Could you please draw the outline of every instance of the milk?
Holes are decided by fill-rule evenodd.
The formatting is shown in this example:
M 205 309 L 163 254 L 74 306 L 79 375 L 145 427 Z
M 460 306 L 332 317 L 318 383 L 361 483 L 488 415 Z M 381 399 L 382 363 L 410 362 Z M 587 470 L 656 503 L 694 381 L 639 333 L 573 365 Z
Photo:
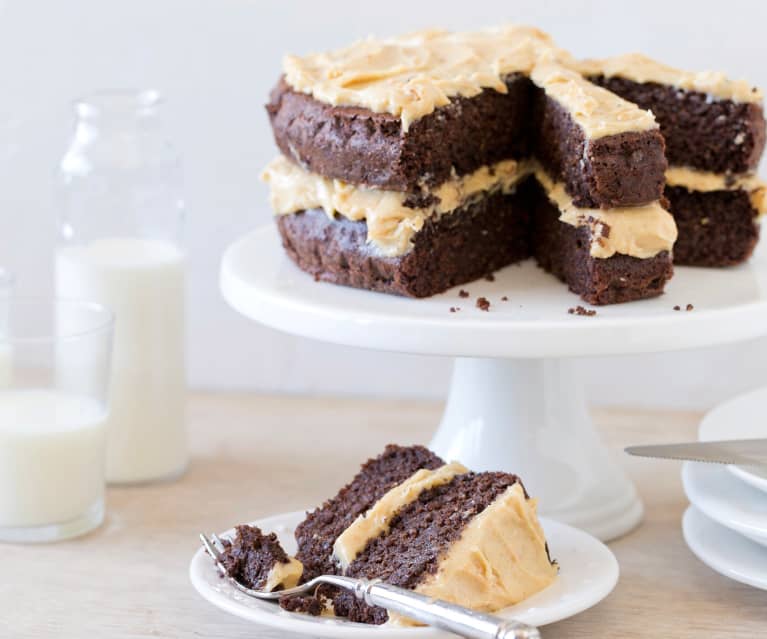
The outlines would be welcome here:
M 168 477 L 179 473 L 186 467 L 184 340 L 184 256 L 176 246 L 162 241 L 133 238 L 105 238 L 87 245 L 59 249 L 56 261 L 56 286 L 59 297 L 97 301 L 110 308 L 116 315 L 105 477 L 112 482 L 134 482 Z
M 79 517 L 103 498 L 104 482 L 103 470 L 104 464 L 105 408 L 92 398 L 48 390 L 0 391 L 0 527 L 32 527 L 69 522 Z

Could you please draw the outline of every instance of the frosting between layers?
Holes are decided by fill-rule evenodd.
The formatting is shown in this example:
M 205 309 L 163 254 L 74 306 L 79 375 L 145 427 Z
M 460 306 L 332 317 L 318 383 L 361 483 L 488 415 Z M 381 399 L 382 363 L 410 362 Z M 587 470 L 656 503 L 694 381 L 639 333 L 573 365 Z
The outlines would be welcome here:
M 411 248 L 413 236 L 422 228 L 427 218 L 450 213 L 484 193 L 497 191 L 510 192 L 520 180 L 531 173 L 530 163 L 524 161 L 506 160 L 489 167 L 483 167 L 470 174 L 453 178 L 428 192 L 438 200 L 428 206 L 420 208 L 405 207 L 406 193 L 355 186 L 342 181 L 329 179 L 307 171 L 280 155 L 267 166 L 261 177 L 270 184 L 270 202 L 276 214 L 290 214 L 303 210 L 322 208 L 331 218 L 337 213 L 353 221 L 365 220 L 367 224 L 367 240 L 377 248 L 382 255 L 393 257 L 405 254 Z
M 540 60 L 551 59 L 573 62 L 568 53 L 556 47 L 548 35 L 533 27 L 509 25 L 504 27 L 471 32 L 455 33 L 439 30 L 427 30 L 389 39 L 369 38 L 342 49 L 303 57 L 286 56 L 283 62 L 284 79 L 294 90 L 312 95 L 316 100 L 333 105 L 358 106 L 377 112 L 385 112 L 400 117 L 405 131 L 413 121 L 449 103 L 451 96 L 473 97 L 486 88 L 506 93 L 505 77 L 516 72 L 528 73 Z
M 756 175 L 752 174 L 734 174 L 705 172 L 686 167 L 669 167 L 666 173 L 666 185 L 674 187 L 683 187 L 691 191 L 709 192 L 727 190 L 743 190 L 748 192 L 753 208 L 760 217 L 767 214 L 767 184 Z
M 539 64 L 533 68 L 530 78 L 535 84 L 544 90 L 546 94 L 567 109 L 575 122 L 583 129 L 586 136 L 592 139 L 628 132 L 653 130 L 659 128 L 651 111 L 642 109 L 607 90 L 597 86 L 588 81 L 580 74 L 559 64 L 549 62 Z
M 333 549 L 333 556 L 344 572 L 369 542 L 388 531 L 391 520 L 402 508 L 415 501 L 423 491 L 448 483 L 456 476 L 469 472 L 464 466 L 456 461 L 433 470 L 420 469 L 404 482 L 391 489 L 372 506 L 367 512 L 360 516 L 336 539 Z
M 456 177 L 426 193 L 437 197 L 438 201 L 426 207 L 412 209 L 404 205 L 408 195 L 400 192 L 359 187 L 337 180 L 331 180 L 305 170 L 280 155 L 265 170 L 262 177 L 271 187 L 271 204 L 276 214 L 284 215 L 321 207 L 330 217 L 339 214 L 353 221 L 366 220 L 368 240 L 383 256 L 394 257 L 407 253 L 412 246 L 413 238 L 429 217 L 449 214 L 486 193 L 498 191 L 511 192 L 522 179 L 533 173 L 546 191 L 549 198 L 561 211 L 560 221 L 577 227 L 589 226 L 592 232 L 591 255 L 597 258 L 607 258 L 617 253 L 644 259 L 672 249 L 677 236 L 677 230 L 672 216 L 656 202 L 644 206 L 607 209 L 584 209 L 576 207 L 562 183 L 556 183 L 533 161 L 508 160 L 461 177 Z
M 633 53 L 602 59 L 590 59 L 577 62 L 575 68 L 584 75 L 591 76 L 619 77 L 638 83 L 650 82 L 673 86 L 680 89 L 704 93 L 717 99 L 748 103 L 760 103 L 764 97 L 762 91 L 743 80 L 732 80 L 722 73 L 713 71 L 695 72 L 684 71 L 658 62 L 640 53 Z
M 628 255 L 642 259 L 650 258 L 664 251 L 671 251 L 676 240 L 678 232 L 673 216 L 656 201 L 642 206 L 607 209 L 588 209 L 576 207 L 562 183 L 555 182 L 543 171 L 539 169 L 534 174 L 543 187 L 549 199 L 560 211 L 560 221 L 576 227 L 587 226 L 591 231 L 590 256 L 597 258 L 609 258 L 616 254 Z
M 281 586 L 285 589 L 295 587 L 298 583 L 303 573 L 303 564 L 297 559 L 290 557 L 288 563 L 276 562 L 267 575 L 266 581 L 263 590 L 267 592 L 271 592 Z
M 535 499 L 526 499 L 521 485 L 517 483 L 511 486 L 468 524 L 457 541 L 453 543 L 441 560 L 437 572 L 429 576 L 415 588 L 416 592 L 465 606 L 478 611 L 492 612 L 513 605 L 542 590 L 551 584 L 557 576 L 557 567 L 551 564 L 546 548 L 545 536 L 537 518 L 537 503 Z M 409 626 L 415 622 L 391 613 L 389 623 Z
M 741 190 L 751 191 L 756 189 L 765 187 L 765 183 L 756 174 L 736 174 L 707 172 L 683 166 L 670 166 L 666 172 L 666 185 L 671 186 L 679 186 L 698 191 Z

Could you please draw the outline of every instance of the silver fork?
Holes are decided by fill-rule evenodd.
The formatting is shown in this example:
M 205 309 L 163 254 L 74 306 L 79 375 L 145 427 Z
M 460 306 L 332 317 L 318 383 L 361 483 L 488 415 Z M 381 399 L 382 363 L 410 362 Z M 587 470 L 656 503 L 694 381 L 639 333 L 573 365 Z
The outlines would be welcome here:
M 222 553 L 225 547 L 215 533 L 210 541 L 204 534 L 199 534 L 202 544 L 214 561 L 220 573 L 238 590 L 249 596 L 265 601 L 276 601 L 284 597 L 312 594 L 320 584 L 328 584 L 351 592 L 357 599 L 371 606 L 379 606 L 414 620 L 472 639 L 541 639 L 537 628 L 515 621 L 502 618 L 429 597 L 375 580 L 357 579 L 343 576 L 329 575 L 319 576 L 297 587 L 275 592 L 265 592 L 249 589 L 229 576 L 224 566 Z

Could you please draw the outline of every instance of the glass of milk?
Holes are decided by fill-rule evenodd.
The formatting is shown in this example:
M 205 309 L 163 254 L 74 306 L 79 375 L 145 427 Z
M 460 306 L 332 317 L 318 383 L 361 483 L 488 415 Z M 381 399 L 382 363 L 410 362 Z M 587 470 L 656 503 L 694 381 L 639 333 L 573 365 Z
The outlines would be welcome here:
M 105 476 L 109 482 L 130 483 L 167 479 L 180 475 L 188 465 L 185 426 L 185 324 L 184 317 L 186 257 L 181 245 L 184 211 L 180 160 L 165 132 L 162 101 L 156 91 L 114 91 L 101 91 L 76 103 L 74 129 L 69 146 L 60 163 L 58 192 L 60 240 L 54 269 L 58 297 L 95 300 L 113 310 L 116 323 Z
M 104 462 L 113 325 L 113 314 L 103 306 L 94 303 L 13 297 L 8 298 L 5 329 L 0 335 L 0 347 L 6 359 L 6 382 L 0 389 L 0 542 L 38 542 L 59 540 L 83 534 L 99 526 L 104 519 Z

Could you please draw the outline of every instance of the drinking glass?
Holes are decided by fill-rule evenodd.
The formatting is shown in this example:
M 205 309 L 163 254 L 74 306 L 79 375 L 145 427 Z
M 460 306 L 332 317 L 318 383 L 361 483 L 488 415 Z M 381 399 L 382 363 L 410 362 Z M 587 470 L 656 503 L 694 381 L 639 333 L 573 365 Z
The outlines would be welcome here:
M 5 370 L 5 384 L 0 385 L 0 542 L 35 542 L 54 541 L 83 534 L 99 526 L 104 519 L 104 466 L 113 321 L 112 313 L 96 303 L 37 298 L 11 297 L 6 298 L 6 327 L 0 334 L 0 370 Z

